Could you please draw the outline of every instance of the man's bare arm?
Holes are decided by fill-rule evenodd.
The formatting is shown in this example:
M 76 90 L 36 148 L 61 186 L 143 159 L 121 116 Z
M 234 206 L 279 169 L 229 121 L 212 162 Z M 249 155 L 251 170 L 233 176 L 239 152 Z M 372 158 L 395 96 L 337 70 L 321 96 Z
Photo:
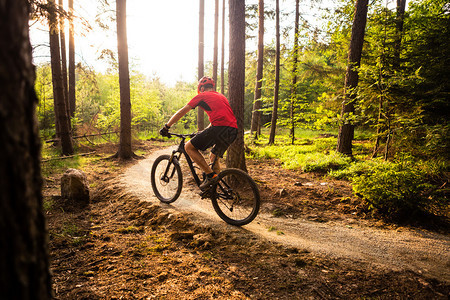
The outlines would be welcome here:
M 185 105 L 185 106 L 176 112 L 170 119 L 166 124 L 166 125 L 170 127 L 178 121 L 186 114 L 192 109 L 192 107 L 188 105 Z

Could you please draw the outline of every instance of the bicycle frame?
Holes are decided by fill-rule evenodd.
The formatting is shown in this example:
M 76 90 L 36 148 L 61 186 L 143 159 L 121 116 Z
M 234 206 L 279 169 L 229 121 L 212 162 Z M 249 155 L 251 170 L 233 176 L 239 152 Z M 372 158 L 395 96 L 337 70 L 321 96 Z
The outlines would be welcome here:
M 195 168 L 192 160 L 188 154 L 185 149 L 185 140 L 187 137 L 191 137 L 195 134 L 184 135 L 180 134 L 169 133 L 172 135 L 174 135 L 180 138 L 181 138 L 181 140 L 176 150 L 173 150 L 169 161 L 171 163 L 179 163 L 182 154 L 184 154 L 190 170 L 192 174 L 197 185 L 198 186 L 200 186 L 201 182 L 201 181 L 195 170 Z M 168 165 L 165 172 L 164 173 L 164 177 L 166 177 L 169 170 L 170 164 L 168 164 Z M 172 173 L 170 177 L 174 175 Z M 175 170 L 172 171 L 175 172 Z
M 176 150 L 173 150 L 171 156 L 169 160 L 170 163 L 175 163 L 179 164 L 180 159 L 182 154 L 184 154 L 190 170 L 198 187 L 201 183 L 202 182 L 196 172 L 192 160 L 188 154 L 185 149 L 185 139 L 188 137 L 192 137 L 196 134 L 192 134 L 182 135 L 184 134 L 169 133 L 182 139 L 181 140 Z M 223 183 L 227 189 L 229 186 L 223 181 L 222 184 L 218 184 L 219 188 L 222 192 L 222 193 L 227 194 L 224 188 Z M 166 178 L 170 167 L 169 163 L 163 175 L 164 178 Z M 216 163 L 218 158 L 216 156 L 211 166 L 213 168 Z M 169 175 L 169 177 L 173 177 L 173 173 Z M 221 195 L 218 197 L 222 198 L 225 196 Z M 175 173 L 175 168 L 171 171 Z
M 260 205 L 260 196 L 258 188 L 253 179 L 244 171 L 237 169 L 230 168 L 221 171 L 218 175 L 217 183 L 202 191 L 200 195 L 202 199 L 210 199 L 215 210 L 219 217 L 229 224 L 240 226 L 247 224 L 253 220 L 257 215 Z M 157 198 L 163 202 L 169 204 L 175 201 L 180 195 L 183 183 L 180 162 L 182 155 L 184 154 L 189 168 L 196 184 L 199 188 L 203 179 L 197 171 L 197 167 L 186 151 L 186 138 L 192 137 L 196 134 L 183 134 L 169 133 L 168 137 L 173 136 L 177 137 L 181 139 L 177 147 L 172 152 L 170 156 L 164 155 L 159 156 L 155 161 L 152 168 L 151 175 L 152 187 Z M 213 168 L 218 161 L 218 157 L 216 156 L 211 166 Z

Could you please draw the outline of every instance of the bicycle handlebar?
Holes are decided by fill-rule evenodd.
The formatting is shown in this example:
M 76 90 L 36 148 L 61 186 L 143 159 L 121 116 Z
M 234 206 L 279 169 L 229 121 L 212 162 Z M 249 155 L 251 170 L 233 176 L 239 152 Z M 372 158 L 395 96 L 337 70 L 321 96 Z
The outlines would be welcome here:
M 182 134 L 181 134 L 169 132 L 168 134 L 171 138 L 172 135 L 178 137 L 182 138 L 184 139 L 188 137 L 192 138 L 198 133 Z

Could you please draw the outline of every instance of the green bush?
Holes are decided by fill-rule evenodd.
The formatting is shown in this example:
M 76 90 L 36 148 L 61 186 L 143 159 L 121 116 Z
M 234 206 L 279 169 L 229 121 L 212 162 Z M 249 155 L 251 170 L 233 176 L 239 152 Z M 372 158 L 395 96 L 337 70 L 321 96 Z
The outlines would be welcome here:
M 379 162 L 370 167 L 365 173 L 358 176 L 353 176 L 353 189 L 355 193 L 363 198 L 367 203 L 370 210 L 379 212 L 386 217 L 392 219 L 399 219 L 413 215 L 419 212 L 429 211 L 432 206 L 439 205 L 446 205 L 445 191 L 441 190 L 438 185 L 432 184 L 432 181 L 438 177 L 445 167 L 445 164 L 416 161 L 410 157 L 404 157 L 394 162 Z
M 301 169 L 305 172 L 321 172 L 325 173 L 330 170 L 339 169 L 344 168 L 350 164 L 351 160 L 350 158 L 332 151 L 328 150 L 331 144 L 330 140 L 324 139 L 318 139 L 313 142 L 309 142 L 304 145 L 267 146 L 254 148 L 253 157 L 260 159 L 278 159 L 283 163 L 283 167 L 289 169 Z
M 373 168 L 378 164 L 382 163 L 382 159 L 375 159 L 371 160 L 366 160 L 356 161 L 349 164 L 344 168 L 330 170 L 328 173 L 329 176 L 338 179 L 342 179 L 351 180 L 354 176 L 359 176 L 366 173 Z
M 329 154 L 319 153 L 315 153 L 309 154 L 304 156 L 302 166 L 303 164 L 303 172 L 321 172 L 325 173 L 331 170 L 335 170 L 344 168 L 349 165 L 351 161 L 350 157 L 345 156 L 333 151 Z

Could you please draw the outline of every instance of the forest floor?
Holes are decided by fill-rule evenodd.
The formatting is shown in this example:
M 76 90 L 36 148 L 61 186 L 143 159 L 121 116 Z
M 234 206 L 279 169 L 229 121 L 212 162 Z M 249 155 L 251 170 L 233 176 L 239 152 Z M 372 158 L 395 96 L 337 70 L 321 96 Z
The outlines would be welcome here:
M 91 187 L 91 204 L 83 207 L 60 198 L 60 173 L 45 177 L 44 196 L 49 232 L 51 264 L 56 299 L 448 299 L 450 293 L 449 256 L 450 240 L 448 223 L 432 222 L 432 226 L 403 226 L 391 224 L 367 215 L 361 201 L 353 196 L 348 182 L 325 179 L 323 175 L 284 170 L 277 161 L 247 161 L 249 173 L 259 184 L 263 202 L 260 214 L 251 224 L 238 228 L 226 224 L 209 213 L 197 213 L 195 202 L 200 200 L 186 178 L 179 206 L 160 204 L 152 194 L 148 174 L 152 159 L 167 143 L 143 142 L 135 146 L 147 158 L 125 163 L 105 159 L 113 154 L 116 149 L 110 146 L 96 147 L 95 162 L 83 168 Z M 440 258 L 421 255 L 410 269 L 404 264 L 397 264 L 399 253 L 392 253 L 388 244 L 403 243 L 406 257 L 408 248 L 415 244 L 418 237 L 423 238 L 424 248 L 441 243 L 442 252 L 434 254 Z M 345 241 L 350 236 L 364 236 L 372 248 L 370 241 L 378 239 L 380 231 L 385 236 L 393 235 L 378 251 L 386 250 L 384 254 L 372 254 L 371 249 L 362 250 L 353 240 Z M 288 231 L 294 227 L 304 232 L 305 239 L 300 241 L 301 231 L 291 235 Z M 343 239 L 342 245 L 332 239 Z M 334 242 L 335 247 L 326 247 Z

